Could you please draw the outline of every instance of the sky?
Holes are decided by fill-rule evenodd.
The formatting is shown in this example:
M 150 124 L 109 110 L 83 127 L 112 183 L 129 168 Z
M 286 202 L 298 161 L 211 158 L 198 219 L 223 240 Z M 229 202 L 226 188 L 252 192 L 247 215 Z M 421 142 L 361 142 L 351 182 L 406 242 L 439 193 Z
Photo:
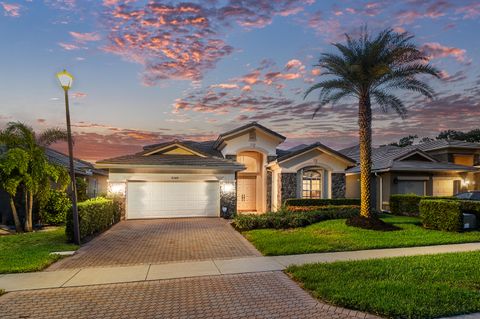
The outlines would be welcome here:
M 428 80 L 438 94 L 431 101 L 412 93 L 399 93 L 408 106 L 407 119 L 401 120 L 395 112 L 384 113 L 374 106 L 373 139 L 375 145 L 391 142 L 410 134 L 433 137 L 444 129 L 467 130 L 479 128 L 480 108 L 480 0 L 406 0 L 402 1 L 314 0 L 204 0 L 200 1 L 114 0 L 0 0 L 0 37 L 4 43 L 0 52 L 0 128 L 10 121 L 21 121 L 40 131 L 50 127 L 66 127 L 63 93 L 56 80 L 55 73 L 65 68 L 75 76 L 70 95 L 76 157 L 92 161 L 139 151 L 141 146 L 174 139 L 211 140 L 221 133 L 252 121 L 256 121 L 286 136 L 283 148 L 318 141 L 336 149 L 355 145 L 358 139 L 357 108 L 355 101 L 348 100 L 333 107 L 327 105 L 312 119 L 312 114 L 318 105 L 315 93 L 304 99 L 302 94 L 323 75 L 315 65 L 321 53 L 334 51 L 331 43 L 344 41 L 344 32 L 355 34 L 364 24 L 373 33 L 386 28 L 401 32 L 407 31 L 415 35 L 415 42 L 428 56 L 432 64 L 442 71 L 442 79 Z M 65 150 L 65 144 L 58 144 L 57 149 Z

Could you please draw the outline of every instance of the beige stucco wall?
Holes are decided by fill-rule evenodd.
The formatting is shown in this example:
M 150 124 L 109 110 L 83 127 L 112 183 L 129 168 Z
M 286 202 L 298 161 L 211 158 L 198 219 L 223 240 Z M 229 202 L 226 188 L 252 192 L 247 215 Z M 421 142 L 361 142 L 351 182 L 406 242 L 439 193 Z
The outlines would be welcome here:
M 209 173 L 201 174 L 203 173 L 193 174 L 177 173 L 161 172 L 155 173 L 135 172 L 127 172 L 119 170 L 115 171 L 111 171 L 109 174 L 108 181 L 111 183 L 119 183 L 129 181 L 208 181 L 231 180 L 235 180 L 235 174 L 219 174 Z
M 280 142 L 278 139 L 261 131 L 257 129 L 256 132 L 256 141 L 250 141 L 248 132 L 234 138 L 225 141 L 225 146 L 221 151 L 223 155 L 235 155 L 242 151 L 249 150 L 253 150 L 261 152 L 268 156 L 276 156 L 276 149 Z
M 280 164 L 283 172 L 288 172 L 293 173 L 303 168 L 311 166 L 314 167 L 320 167 L 325 169 L 330 172 L 341 173 L 345 172 L 345 169 L 352 164 L 345 161 L 345 160 L 317 149 L 314 149 L 301 155 L 292 158 L 281 163 Z
M 359 182 L 360 175 L 358 174 L 351 174 L 346 176 L 346 195 L 345 193 L 346 198 L 360 198 L 360 180 Z

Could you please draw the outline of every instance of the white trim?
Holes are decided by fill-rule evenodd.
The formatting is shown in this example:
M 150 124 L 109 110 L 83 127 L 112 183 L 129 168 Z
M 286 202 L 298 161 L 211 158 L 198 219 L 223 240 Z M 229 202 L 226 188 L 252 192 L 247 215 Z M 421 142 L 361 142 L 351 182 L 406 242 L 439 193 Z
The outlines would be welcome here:
M 207 157 L 205 155 L 198 152 L 189 148 L 178 143 L 175 143 L 171 144 L 157 148 L 149 152 L 142 155 L 143 156 L 148 156 L 162 151 L 163 150 L 171 148 L 180 148 L 184 150 L 192 153 L 195 155 L 202 157 Z
M 355 164 L 354 160 L 350 161 L 327 150 L 322 148 L 321 146 L 317 146 L 317 147 L 306 150 L 305 151 L 295 155 L 291 157 L 289 157 L 283 160 L 278 161 L 278 163 L 282 163 L 287 162 L 293 159 L 311 151 L 318 150 L 329 155 L 347 163 L 351 163 Z

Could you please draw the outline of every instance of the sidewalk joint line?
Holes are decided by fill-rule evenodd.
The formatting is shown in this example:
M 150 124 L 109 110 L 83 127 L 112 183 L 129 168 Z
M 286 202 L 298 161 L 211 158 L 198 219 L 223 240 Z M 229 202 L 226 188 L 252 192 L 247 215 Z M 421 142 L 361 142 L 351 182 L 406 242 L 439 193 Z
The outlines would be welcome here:
M 214 265 L 218 271 L 220 275 L 224 275 L 223 274 L 218 266 L 215 261 L 215 259 L 212 259 L 212 261 Z
M 151 266 L 153 265 L 150 263 L 147 270 L 145 277 L 145 281 L 147 281 L 147 280 Z
M 79 271 L 77 271 L 68 279 L 62 284 L 58 287 L 64 287 L 65 283 L 66 284 L 74 278 L 82 269 L 81 267 L 80 269 L 77 270 Z

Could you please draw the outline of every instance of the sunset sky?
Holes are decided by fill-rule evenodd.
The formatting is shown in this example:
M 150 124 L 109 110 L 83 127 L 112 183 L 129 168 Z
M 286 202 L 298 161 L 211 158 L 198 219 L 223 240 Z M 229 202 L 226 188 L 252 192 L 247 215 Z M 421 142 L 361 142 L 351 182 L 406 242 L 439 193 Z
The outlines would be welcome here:
M 212 0 L 175 2 L 170 1 L 104 0 L 0 0 L 0 37 L 4 43 L 0 52 L 0 128 L 10 121 L 23 121 L 40 131 L 48 127 L 65 127 L 63 96 L 54 74 L 66 67 L 76 78 L 71 92 L 73 129 L 75 136 L 75 155 L 86 160 L 94 160 L 137 151 L 143 145 L 177 138 L 202 140 L 213 139 L 220 133 L 254 120 L 286 136 L 285 149 L 298 144 L 318 141 L 337 149 L 355 144 L 357 139 L 357 110 L 354 101 L 347 101 L 332 108 L 327 106 L 312 120 L 312 114 L 316 106 L 316 94 L 303 101 L 303 92 L 318 79 L 319 71 L 313 66 L 321 53 L 333 51 L 330 42 L 343 41 L 343 32 L 357 32 L 365 23 L 372 32 L 391 27 L 398 31 L 412 32 L 418 45 L 428 54 L 432 63 L 442 71 L 443 79 L 431 81 L 438 94 L 436 100 L 428 101 L 413 94 L 403 96 L 408 105 L 408 119 L 402 120 L 393 112 L 385 114 L 376 109 L 374 119 L 374 144 L 380 144 L 393 141 L 405 135 L 434 136 L 444 129 L 468 130 L 480 127 L 480 0 L 335 1 L 319 0 Z

